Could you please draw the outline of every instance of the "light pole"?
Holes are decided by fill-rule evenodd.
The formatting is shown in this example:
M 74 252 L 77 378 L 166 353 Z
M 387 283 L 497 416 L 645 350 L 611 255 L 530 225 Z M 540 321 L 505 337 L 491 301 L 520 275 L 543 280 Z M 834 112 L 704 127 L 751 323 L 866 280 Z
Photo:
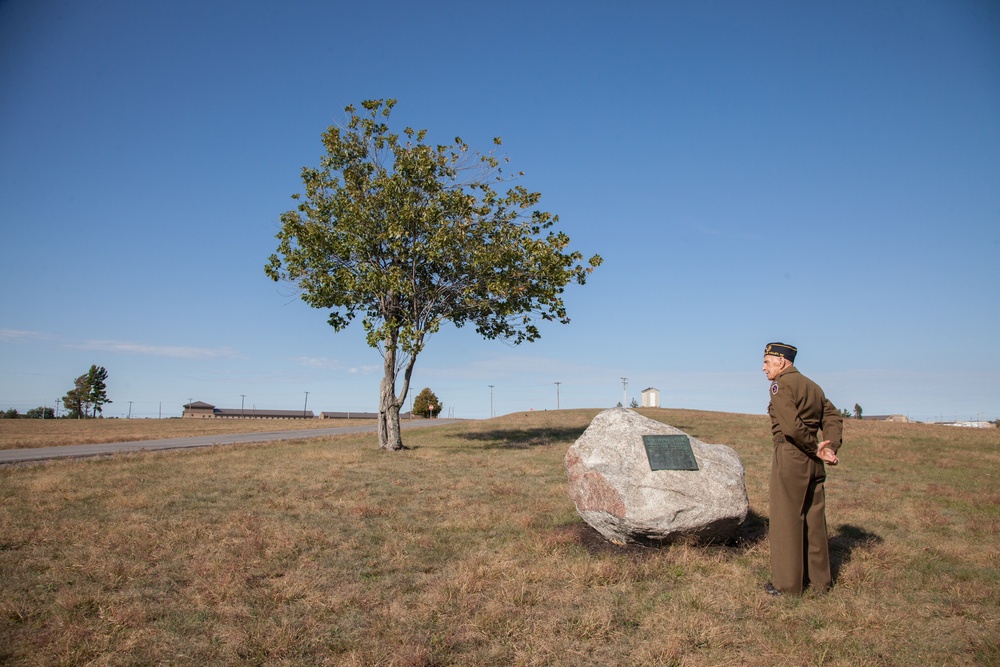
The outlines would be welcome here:
M 557 393 L 557 410 L 561 409 L 560 408 L 560 398 L 559 391 L 561 382 L 556 381 L 558 382 L 553 383 L 556 385 Z
M 626 389 L 628 381 L 626 377 L 622 377 L 623 391 L 623 398 L 622 407 L 627 409 L 627 393 Z
M 491 420 L 494 416 L 493 399 L 493 391 L 494 385 L 489 385 L 490 391 L 490 416 Z
M 309 392 L 307 391 L 303 393 L 305 393 L 305 400 L 303 412 L 303 418 L 307 417 L 306 416 L 306 411 L 308 399 Z

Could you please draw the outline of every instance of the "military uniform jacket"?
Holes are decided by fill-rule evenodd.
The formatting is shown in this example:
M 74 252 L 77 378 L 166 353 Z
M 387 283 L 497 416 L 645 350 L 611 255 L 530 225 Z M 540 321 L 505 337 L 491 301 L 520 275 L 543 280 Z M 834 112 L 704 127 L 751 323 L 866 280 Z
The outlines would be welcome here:
M 834 453 L 841 447 L 843 428 L 843 418 L 818 385 L 800 373 L 794 366 L 790 366 L 778 376 L 771 386 L 771 400 L 768 408 L 775 445 L 785 440 L 810 456 L 815 456 L 819 440 L 817 436 L 818 431 L 822 431 L 824 440 L 830 440 Z

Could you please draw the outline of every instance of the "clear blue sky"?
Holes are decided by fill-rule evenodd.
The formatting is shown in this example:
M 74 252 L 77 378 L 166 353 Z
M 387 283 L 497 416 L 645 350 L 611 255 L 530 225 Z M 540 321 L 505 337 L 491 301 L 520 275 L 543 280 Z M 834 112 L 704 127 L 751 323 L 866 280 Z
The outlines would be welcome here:
M 822 384 L 837 407 L 862 406 L 866 414 L 905 413 L 918 420 L 1000 418 L 1000 4 L 992 0 L 800 2 L 429 2 L 174 1 L 170 2 L 5 0 L 0 11 L 0 409 L 52 406 L 93 363 L 109 369 L 110 415 L 177 416 L 189 398 L 229 407 L 302 408 L 329 410 L 376 410 L 381 361 L 357 325 L 335 335 L 322 311 L 313 310 L 263 273 L 282 214 L 301 190 L 300 168 L 318 164 L 322 130 L 344 119 L 343 107 L 370 98 L 397 98 L 394 122 L 429 129 L 431 140 L 447 142 L 457 135 L 483 151 L 500 135 L 505 153 L 584 254 L 600 253 L 606 260 L 587 285 L 566 291 L 571 325 L 544 327 L 542 341 L 515 347 L 449 327 L 433 337 L 415 368 L 416 390 L 429 385 L 456 417 L 488 417 L 492 384 L 495 413 L 548 409 L 563 408 L 612 406 L 622 399 L 625 376 L 629 402 L 648 386 L 660 388 L 663 406 L 763 414 L 769 397 L 761 363 L 763 345 L 777 339 L 799 346 L 798 368 Z

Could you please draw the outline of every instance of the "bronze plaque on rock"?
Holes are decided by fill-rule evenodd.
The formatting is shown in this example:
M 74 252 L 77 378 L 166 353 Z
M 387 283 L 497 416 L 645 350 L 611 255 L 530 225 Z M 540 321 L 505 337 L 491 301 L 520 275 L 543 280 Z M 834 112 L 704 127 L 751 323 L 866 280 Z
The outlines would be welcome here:
M 643 435 L 643 441 L 651 470 L 699 470 L 689 439 L 688 435 Z

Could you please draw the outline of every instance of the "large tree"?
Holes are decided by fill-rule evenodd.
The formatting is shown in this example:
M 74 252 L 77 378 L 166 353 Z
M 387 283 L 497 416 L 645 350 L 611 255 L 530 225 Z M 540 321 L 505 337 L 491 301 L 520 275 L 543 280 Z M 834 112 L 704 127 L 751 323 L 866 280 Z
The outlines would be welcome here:
M 87 374 L 83 374 L 75 379 L 73 389 L 69 390 L 62 400 L 70 418 L 80 419 L 89 417 L 90 407 L 89 399 L 90 393 L 87 384 Z
M 348 105 L 346 126 L 331 125 L 321 137 L 326 151 L 317 168 L 303 167 L 304 194 L 296 194 L 297 208 L 282 214 L 278 248 L 264 269 L 271 279 L 292 281 L 310 306 L 330 310 L 329 325 L 340 332 L 360 313 L 368 344 L 380 351 L 384 361 L 379 404 L 379 442 L 383 449 L 402 449 L 398 414 L 405 401 L 415 361 L 427 338 L 447 320 L 460 327 L 470 323 L 485 339 L 506 338 L 515 344 L 539 339 L 538 319 L 569 322 L 561 294 L 571 281 L 581 284 L 602 259 L 596 255 L 584 264 L 582 253 L 568 251 L 569 236 L 552 228 L 559 217 L 535 208 L 541 196 L 519 185 L 508 186 L 510 178 L 502 169 L 508 160 L 472 151 L 459 137 L 450 145 L 425 144 L 426 131 L 406 127 L 401 135 L 390 130 L 388 120 L 396 101 L 365 100 L 360 111 Z M 402 373 L 402 385 L 397 394 L 396 383 Z
M 412 411 L 415 415 L 427 418 L 435 418 L 439 415 L 443 408 L 441 401 L 429 387 L 420 391 L 414 399 Z
M 107 396 L 106 382 L 108 375 L 107 369 L 92 364 L 88 372 L 76 378 L 74 382 L 74 386 L 62 399 L 64 405 L 72 418 L 79 418 L 96 417 L 98 413 L 102 413 L 102 406 L 112 402 Z
M 87 385 L 89 393 L 89 401 L 93 409 L 92 417 L 96 417 L 98 413 L 103 413 L 102 406 L 113 402 L 107 397 L 107 391 L 106 382 L 108 375 L 107 369 L 93 365 L 89 369 L 87 376 Z

